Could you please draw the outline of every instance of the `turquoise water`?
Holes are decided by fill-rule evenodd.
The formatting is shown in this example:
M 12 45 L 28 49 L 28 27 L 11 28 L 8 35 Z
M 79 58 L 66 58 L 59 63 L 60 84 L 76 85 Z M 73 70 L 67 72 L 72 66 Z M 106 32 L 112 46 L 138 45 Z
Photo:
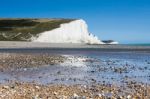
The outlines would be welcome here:
M 126 44 L 124 45 L 135 46 L 150 46 L 150 44 L 146 43 L 147 44 Z

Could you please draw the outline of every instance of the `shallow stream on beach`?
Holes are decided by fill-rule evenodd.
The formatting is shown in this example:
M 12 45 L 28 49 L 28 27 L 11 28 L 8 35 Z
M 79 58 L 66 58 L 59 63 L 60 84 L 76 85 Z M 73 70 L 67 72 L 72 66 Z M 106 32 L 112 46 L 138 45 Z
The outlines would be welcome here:
M 150 84 L 150 53 L 146 52 L 132 52 L 130 51 L 126 52 L 96 51 L 87 51 L 85 50 L 81 51 L 77 51 L 73 50 L 75 51 L 52 51 L 54 52 L 51 54 L 56 54 L 61 55 L 65 57 L 67 57 L 65 61 L 64 62 L 57 65 L 49 65 L 37 67 L 29 68 L 22 68 L 14 70 L 6 71 L 1 71 L 0 74 L 0 82 L 2 83 L 6 83 L 12 81 L 31 82 L 35 82 L 41 84 L 91 84 L 95 84 L 93 83 L 100 84 L 112 84 L 123 85 L 130 81 L 135 82 L 147 84 Z M 43 54 L 52 53 L 50 52 L 44 52 Z M 31 54 L 35 54 L 37 53 L 33 53 Z

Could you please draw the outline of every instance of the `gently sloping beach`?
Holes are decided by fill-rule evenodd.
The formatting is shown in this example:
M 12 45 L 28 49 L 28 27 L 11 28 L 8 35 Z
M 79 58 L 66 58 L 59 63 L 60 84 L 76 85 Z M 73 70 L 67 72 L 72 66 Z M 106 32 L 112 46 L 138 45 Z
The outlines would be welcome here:
M 137 46 L 121 45 L 117 44 L 116 46 L 116 44 L 112 45 L 114 44 L 109 45 L 105 44 L 89 44 L 73 43 L 48 43 L 32 42 L 23 42 L 15 41 L 17 42 L 13 41 L 0 41 L 0 49 L 6 49 L 17 48 L 15 49 L 20 48 L 41 48 L 45 49 L 45 48 L 49 49 L 47 48 L 52 49 L 85 49 L 83 48 L 88 49 L 92 49 L 105 50 L 109 50 L 111 51 L 116 50 L 120 51 L 118 50 L 123 51 L 121 50 L 125 51 L 123 50 L 127 51 L 129 50 L 130 51 L 148 51 L 150 50 L 150 46 L 139 46 L 141 45 Z
M 1 42 L 0 57 L 0 98 L 6 99 L 10 98 L 15 99 L 40 99 L 38 98 L 47 99 L 91 99 L 89 98 L 98 99 L 110 98 L 115 99 L 150 99 L 150 75 L 149 73 L 150 69 L 150 58 L 149 47 L 139 47 L 135 46 L 129 50 L 128 47 L 124 46 L 125 48 L 124 50 L 120 50 L 122 45 L 93 45 L 71 44 L 48 44 L 21 42 Z M 111 47 L 113 47 L 115 49 L 111 50 Z M 139 50 L 135 50 L 136 47 Z

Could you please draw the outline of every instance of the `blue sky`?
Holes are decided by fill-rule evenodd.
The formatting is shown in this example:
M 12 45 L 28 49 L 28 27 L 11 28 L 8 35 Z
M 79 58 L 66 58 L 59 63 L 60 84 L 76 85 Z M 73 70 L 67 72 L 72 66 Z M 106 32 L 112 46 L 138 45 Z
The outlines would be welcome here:
M 118 41 L 121 43 L 150 43 L 150 0 L 1 0 L 0 3 L 0 17 L 6 18 L 4 17 L 14 18 L 18 17 L 29 18 L 81 18 L 85 20 L 88 23 L 90 32 L 98 36 L 99 38 L 104 40 L 111 39 Z

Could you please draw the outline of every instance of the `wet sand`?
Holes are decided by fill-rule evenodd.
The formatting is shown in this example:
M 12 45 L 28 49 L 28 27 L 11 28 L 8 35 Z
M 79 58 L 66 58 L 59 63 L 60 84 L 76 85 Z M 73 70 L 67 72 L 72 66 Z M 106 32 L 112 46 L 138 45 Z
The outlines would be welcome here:
M 92 49 L 104 51 L 104 50 L 109 51 L 150 51 L 150 46 L 137 46 L 121 45 L 107 45 L 99 44 L 101 45 L 97 44 L 95 45 L 85 44 L 75 43 L 77 44 L 71 43 L 73 44 L 69 43 L 71 44 L 67 43 L 69 44 L 61 43 L 47 43 L 27 42 L 7 41 L 0 41 L 0 49 L 3 49 L 1 50 L 6 49 L 6 50 L 9 49 L 48 49 L 52 50 L 57 49 L 62 49 L 60 50 L 65 49 L 63 50 L 70 49 Z
M 41 49 L 21 49 L 17 48 L 19 49 L 0 50 L 0 94 L 0 98 L 5 99 L 41 99 L 92 99 L 102 99 L 106 98 L 119 99 L 149 99 L 150 97 L 150 54 L 148 50 L 144 51 L 142 50 L 138 51 L 138 52 L 132 49 L 132 51 L 120 51 L 122 52 L 103 50 L 99 51 L 99 50 L 82 49 L 82 50 L 78 49 L 74 50 L 70 49 L 66 50 L 50 50 L 45 48 L 45 50 Z

